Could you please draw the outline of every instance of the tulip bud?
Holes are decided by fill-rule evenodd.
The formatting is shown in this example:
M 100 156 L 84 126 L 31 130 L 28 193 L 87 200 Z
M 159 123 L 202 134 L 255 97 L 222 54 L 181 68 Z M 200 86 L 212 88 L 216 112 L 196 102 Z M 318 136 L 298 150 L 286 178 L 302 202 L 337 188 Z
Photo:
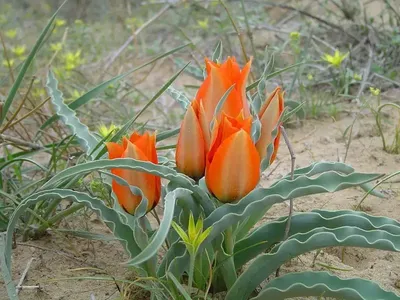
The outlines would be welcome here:
M 240 199 L 254 189 L 259 181 L 260 175 L 260 158 L 250 135 L 252 118 L 244 118 L 243 112 L 238 117 L 233 118 L 223 114 L 220 122 L 216 121 L 212 136 L 212 144 L 209 153 L 207 154 L 206 183 L 209 190 L 222 202 L 232 202 Z
M 122 145 L 110 142 L 106 143 L 109 155 L 109 159 L 122 158 L 132 158 L 138 160 L 151 162 L 157 164 L 158 162 L 156 150 L 155 146 L 156 138 L 155 134 L 150 135 L 147 131 L 144 135 L 133 133 L 129 139 L 125 138 L 124 137 Z M 157 204 L 160 198 L 161 192 L 161 181 L 160 177 L 148 173 L 125 169 L 111 169 L 112 173 L 124 179 L 132 186 L 139 188 L 148 201 L 148 206 L 147 211 L 152 210 Z M 128 186 L 121 185 L 114 180 L 112 182 L 112 188 L 117 198 L 120 205 L 130 214 L 134 214 L 135 210 L 139 205 L 142 199 L 140 195 L 133 194 Z
M 195 179 L 199 179 L 204 175 L 205 169 L 205 143 L 199 119 L 199 109 L 197 101 L 193 101 L 191 105 L 188 108 L 181 126 L 176 149 L 176 164 L 179 171 Z
M 271 156 L 270 163 L 274 161 L 276 157 L 279 145 L 280 137 L 280 128 L 278 127 L 277 135 L 273 141 L 272 136 L 272 131 L 279 125 L 278 122 L 284 109 L 284 102 L 283 93 L 280 87 L 277 87 L 269 96 L 261 108 L 259 113 L 259 117 L 261 124 L 261 132 L 260 137 L 256 144 L 257 150 L 261 159 L 265 158 L 267 154 L 267 148 L 270 143 L 274 142 L 274 151 Z
M 250 71 L 251 61 L 248 62 L 242 70 L 240 68 L 234 57 L 230 57 L 221 65 L 207 59 L 205 60 L 207 76 L 205 80 L 199 89 L 196 98 L 199 102 L 201 124 L 206 145 L 207 150 L 210 146 L 211 141 L 210 132 L 210 124 L 214 117 L 216 107 L 227 90 L 232 86 L 235 86 L 229 93 L 220 111 L 220 115 L 224 113 L 231 116 L 236 116 L 241 112 L 243 112 L 245 118 L 250 116 L 250 112 L 246 97 L 246 82 Z

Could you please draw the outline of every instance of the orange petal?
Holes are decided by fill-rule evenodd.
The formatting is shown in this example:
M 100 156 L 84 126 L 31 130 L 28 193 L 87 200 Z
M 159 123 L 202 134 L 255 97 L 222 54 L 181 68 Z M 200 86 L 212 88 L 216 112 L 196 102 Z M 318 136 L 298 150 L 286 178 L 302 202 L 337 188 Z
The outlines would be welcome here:
M 248 103 L 246 96 L 246 86 L 247 80 L 250 72 L 252 61 L 252 57 L 246 64 L 242 70 L 241 69 L 240 79 L 238 80 L 237 87 L 238 92 L 241 94 L 243 111 L 244 115 L 246 118 L 250 116 L 250 111 Z
M 116 143 L 112 142 L 107 142 L 106 145 L 109 155 L 109 159 L 121 158 L 123 154 L 124 150 L 124 147 Z
M 273 142 L 272 139 L 272 131 L 277 127 L 279 119 L 282 113 L 283 109 L 283 98 L 279 88 L 274 91 L 272 99 L 271 96 L 267 101 L 267 105 L 264 110 L 260 118 L 261 126 L 261 132 L 260 137 L 256 145 L 257 150 L 261 158 L 265 157 L 267 153 L 267 148 L 269 144 Z M 276 156 L 279 144 L 279 140 L 280 136 L 278 127 L 278 134 L 276 138 L 276 142 L 274 139 L 274 152 L 269 162 L 272 163 Z
M 204 175 L 205 167 L 205 143 L 201 127 L 195 111 L 192 105 L 189 106 L 182 123 L 176 150 L 176 164 L 179 171 L 193 178 L 199 179 Z
M 210 147 L 211 143 L 211 137 L 210 122 L 207 121 L 206 113 L 202 102 L 200 102 L 199 112 L 198 114 L 198 118 L 202 132 L 205 144 L 205 148 L 207 152 Z
M 259 114 L 259 118 L 261 118 L 267 108 L 272 100 L 278 95 L 281 93 L 281 89 L 278 85 L 278 87 L 276 87 L 272 93 L 270 93 L 268 97 L 260 109 Z
M 141 135 L 137 133 L 133 133 L 130 138 L 130 141 L 140 149 L 146 156 L 148 160 L 154 163 L 157 163 L 157 159 L 155 145 L 155 134 L 150 134 L 146 132 L 142 135 Z
M 143 193 L 148 200 L 148 211 L 152 209 L 159 200 L 161 187 L 156 185 L 160 179 L 153 175 L 141 172 L 125 169 L 112 169 L 112 172 L 126 180 L 131 185 L 140 188 Z M 131 193 L 129 187 L 123 185 L 119 185 L 114 179 L 112 186 L 115 193 L 121 206 L 130 213 L 134 213 L 134 211 L 141 201 L 141 196 L 138 196 Z M 142 150 L 126 139 L 126 149 L 122 156 L 126 158 L 131 158 L 143 161 L 149 161 Z
M 232 135 L 224 141 L 217 150 L 211 162 L 207 167 L 206 174 L 206 184 L 210 191 L 222 202 L 230 202 L 241 199 L 256 187 L 260 177 L 260 158 L 256 149 L 248 133 L 243 130 L 241 130 Z

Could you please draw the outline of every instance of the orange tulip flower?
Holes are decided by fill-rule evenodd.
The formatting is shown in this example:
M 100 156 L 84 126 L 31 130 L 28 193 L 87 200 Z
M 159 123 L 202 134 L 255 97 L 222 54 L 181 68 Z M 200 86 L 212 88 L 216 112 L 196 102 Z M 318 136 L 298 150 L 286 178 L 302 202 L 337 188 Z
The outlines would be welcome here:
M 208 189 L 222 202 L 232 202 L 240 199 L 254 189 L 259 181 L 260 175 L 260 157 L 250 135 L 252 121 L 251 117 L 245 118 L 242 112 L 235 118 L 223 114 L 220 122 L 216 121 L 212 136 L 212 144 L 210 150 L 207 155 L 207 162 L 205 179 Z
M 198 102 L 193 101 L 188 108 L 182 123 L 176 149 L 176 164 L 179 171 L 195 179 L 199 179 L 204 175 L 205 169 L 205 151 L 206 153 L 204 138 L 199 119 L 199 111 Z
M 279 145 L 281 129 L 278 127 L 277 135 L 272 142 L 272 131 L 277 127 L 279 119 L 284 109 L 284 99 L 283 97 L 284 93 L 282 92 L 280 87 L 277 87 L 269 96 L 261 108 L 258 115 L 261 123 L 261 132 L 260 137 L 256 144 L 256 148 L 262 160 L 267 154 L 267 148 L 270 143 L 274 142 L 274 151 L 270 159 L 270 164 L 274 161 L 276 157 Z
M 129 139 L 125 138 L 124 137 L 122 145 L 110 142 L 106 143 L 109 155 L 109 159 L 122 158 L 131 158 L 143 161 L 148 161 L 157 164 L 158 162 L 156 150 L 155 146 L 156 140 L 155 134 L 150 134 L 147 132 L 142 135 L 134 132 Z M 148 201 L 148 206 L 147 211 L 149 211 L 157 205 L 161 194 L 161 181 L 160 177 L 146 173 L 132 170 L 115 168 L 111 170 L 112 173 L 126 180 L 130 185 L 141 189 L 141 190 Z M 112 188 L 117 197 L 119 203 L 128 213 L 133 214 L 143 198 L 139 195 L 133 194 L 128 186 L 118 184 L 114 179 L 112 182 Z
M 229 57 L 223 64 L 218 64 L 208 59 L 205 59 L 207 76 L 197 93 L 195 101 L 199 102 L 200 123 L 202 128 L 207 150 L 210 146 L 211 142 L 210 129 L 210 124 L 214 116 L 215 110 L 220 100 L 228 89 L 233 85 L 235 86 L 230 92 L 222 107 L 220 114 L 224 113 L 230 116 L 236 116 L 242 111 L 245 117 L 250 117 L 250 112 L 245 93 L 246 91 L 246 82 L 250 71 L 251 61 L 248 62 L 242 70 L 240 68 L 234 57 Z
M 186 113 L 182 123 L 176 150 L 176 164 L 179 171 L 195 179 L 199 179 L 204 175 L 206 162 L 206 155 L 211 145 L 211 122 L 214 116 L 216 107 L 223 96 L 232 85 L 234 86 L 230 92 L 222 107 L 217 120 L 220 120 L 220 115 L 224 113 L 230 116 L 236 116 L 242 112 L 245 117 L 250 117 L 250 112 L 245 93 L 245 85 L 250 71 L 251 61 L 248 62 L 242 71 L 234 58 L 229 57 L 224 63 L 218 64 L 207 59 L 205 60 L 206 66 L 207 76 L 197 93 L 196 97 L 192 102 Z

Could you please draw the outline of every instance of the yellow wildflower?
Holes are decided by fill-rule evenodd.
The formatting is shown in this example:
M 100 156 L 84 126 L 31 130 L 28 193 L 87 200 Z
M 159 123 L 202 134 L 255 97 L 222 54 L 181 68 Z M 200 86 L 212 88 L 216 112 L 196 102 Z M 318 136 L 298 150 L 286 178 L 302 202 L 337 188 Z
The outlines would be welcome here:
M 200 28 L 204 29 L 208 29 L 209 25 L 208 27 L 208 18 L 207 18 L 203 20 L 198 20 L 198 22 L 197 22 Z
M 84 23 L 81 19 L 77 19 L 74 21 L 75 25 L 80 26 L 84 25 Z
M 9 39 L 14 39 L 16 37 L 17 33 L 17 29 L 9 29 L 11 30 L 7 30 L 5 33 L 6 37 L 11 38 Z
M 50 47 L 52 51 L 56 52 L 62 50 L 62 43 L 53 43 L 49 45 L 51 46 Z
M 290 32 L 290 36 L 291 40 L 296 41 L 300 38 L 300 33 L 296 31 L 292 31 L 294 32 Z
M 71 52 L 68 52 L 68 53 L 64 55 L 65 63 L 65 69 L 68 71 L 70 71 L 82 64 L 81 54 L 81 50 L 77 50 L 75 53 Z
M 362 76 L 360 74 L 356 73 L 354 73 L 353 78 L 358 81 L 361 81 L 362 80 Z
M 66 20 L 62 19 L 56 19 L 55 22 L 55 26 L 57 27 L 61 27 L 65 25 L 66 24 Z
M 20 46 L 17 46 L 12 49 L 12 52 L 18 57 L 20 57 L 24 54 L 26 50 L 26 46 L 24 45 Z
M 313 75 L 312 74 L 308 74 L 307 77 L 308 80 L 311 81 L 313 80 Z
M 3 60 L 2 64 L 4 65 L 2 66 L 8 67 L 10 66 L 11 67 L 13 66 L 15 61 L 13 60 L 15 59 L 10 59 L 7 61 L 8 60 Z
M 379 96 L 381 91 L 379 88 L 369 87 L 371 88 L 369 88 L 372 95 L 375 96 Z
M 325 55 L 321 58 L 333 66 L 337 68 L 340 67 L 340 66 L 343 61 L 348 55 L 350 53 L 342 53 L 338 50 L 336 50 L 333 56 L 328 54 L 323 54 Z

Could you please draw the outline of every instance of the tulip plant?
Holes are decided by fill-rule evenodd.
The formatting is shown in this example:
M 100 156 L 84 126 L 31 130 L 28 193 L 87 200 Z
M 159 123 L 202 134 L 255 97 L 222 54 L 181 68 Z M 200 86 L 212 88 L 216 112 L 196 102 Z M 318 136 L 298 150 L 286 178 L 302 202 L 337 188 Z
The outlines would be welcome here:
M 251 60 L 241 69 L 234 57 L 221 61 L 222 48 L 220 44 L 211 59 L 205 59 L 205 78 L 192 102 L 180 92 L 178 100 L 186 110 L 180 129 L 162 133 L 134 132 L 127 137 L 123 136 L 135 121 L 137 116 L 102 141 L 79 121 L 72 108 L 64 103 L 53 73 L 49 71 L 47 87 L 58 116 L 71 130 L 87 153 L 87 159 L 54 175 L 37 191 L 24 199 L 15 211 L 9 222 L 5 243 L 4 262 L 10 272 L 13 231 L 20 216 L 25 210 L 39 202 L 48 201 L 57 203 L 65 198 L 95 211 L 121 243 L 129 256 L 126 266 L 134 267 L 139 280 L 148 287 L 153 299 L 213 299 L 219 292 L 219 299 L 281 299 L 310 296 L 349 299 L 394 300 L 400 297 L 383 289 L 373 282 L 359 278 L 343 279 L 327 272 L 298 272 L 275 277 L 276 270 L 289 260 L 310 251 L 337 246 L 373 248 L 390 251 L 400 251 L 400 223 L 392 219 L 349 210 L 318 210 L 298 213 L 260 224 L 261 217 L 275 204 L 313 194 L 336 191 L 358 186 L 377 196 L 383 195 L 370 189 L 369 183 L 379 178 L 379 174 L 358 173 L 351 167 L 341 162 L 319 162 L 295 170 L 268 187 L 261 187 L 260 176 L 275 159 L 283 130 L 282 123 L 292 114 L 284 109 L 284 93 L 279 86 L 267 96 L 264 82 L 270 76 L 266 72 L 255 82 L 246 87 L 251 67 Z M 113 205 L 90 194 L 73 189 L 74 183 L 93 172 L 97 172 L 115 200 Z M 156 153 L 156 142 L 179 132 L 174 163 Z M 158 205 L 164 209 L 157 227 L 152 220 L 158 215 L 152 210 Z M 10 279 L 6 285 L 11 299 L 18 299 Z M 95 88 L 99 90 L 120 79 L 121 75 Z M 154 101 L 180 73 L 180 71 L 156 94 Z M 81 98 L 86 99 L 95 93 L 93 89 Z

